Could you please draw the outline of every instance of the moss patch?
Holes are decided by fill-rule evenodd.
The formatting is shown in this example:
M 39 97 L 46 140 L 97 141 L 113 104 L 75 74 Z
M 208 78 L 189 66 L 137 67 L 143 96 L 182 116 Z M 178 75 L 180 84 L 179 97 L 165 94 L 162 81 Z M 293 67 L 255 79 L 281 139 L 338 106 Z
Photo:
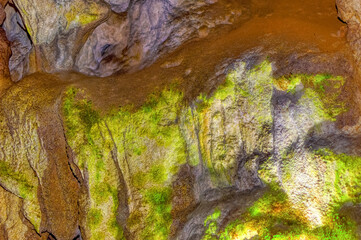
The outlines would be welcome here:
M 314 100 L 314 105 L 319 111 L 318 113 L 324 118 L 332 121 L 336 120 L 336 117 L 342 113 L 347 111 L 344 101 L 340 101 L 340 96 L 344 83 L 344 79 L 339 76 L 333 76 L 329 74 L 308 75 L 302 74 L 279 78 L 274 80 L 274 84 L 278 89 L 292 93 L 296 93 L 297 87 L 301 88 L 305 88 L 304 97 Z

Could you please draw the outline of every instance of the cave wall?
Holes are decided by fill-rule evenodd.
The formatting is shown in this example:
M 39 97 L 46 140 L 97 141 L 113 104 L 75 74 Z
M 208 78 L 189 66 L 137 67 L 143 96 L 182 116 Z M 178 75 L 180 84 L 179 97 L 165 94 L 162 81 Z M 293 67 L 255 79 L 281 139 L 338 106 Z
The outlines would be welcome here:
M 218 236 L 211 226 L 228 224 L 233 212 L 244 212 L 261 198 L 266 185 L 275 183 L 288 198 L 275 201 L 271 208 L 275 212 L 260 211 L 279 220 L 280 202 L 293 205 L 291 212 L 296 220 L 316 228 L 333 221 L 329 212 L 341 202 L 358 200 L 359 158 L 357 130 L 348 131 L 339 127 L 336 119 L 346 111 L 344 102 L 339 97 L 344 85 L 344 78 L 327 74 L 274 77 L 275 64 L 255 55 L 258 66 L 243 59 L 227 64 L 225 83 L 208 96 L 202 95 L 190 102 L 184 103 L 182 93 L 175 88 L 168 88 L 152 95 L 144 105 L 137 109 L 128 106 L 105 113 L 95 108 L 87 90 L 65 85 L 53 85 L 39 80 L 35 89 L 30 82 L 19 82 L 2 96 L 0 102 L 0 147 L 0 239 L 200 239 L 204 236 Z M 14 5 L 4 9 L 8 17 L 3 25 L 10 43 L 3 36 L 1 56 L 8 63 L 11 48 L 10 68 L 14 82 L 31 71 L 41 70 L 50 72 L 75 69 L 86 74 L 104 76 L 120 71 L 133 70 L 152 63 L 157 57 L 195 36 L 200 37 L 217 24 L 230 24 L 229 14 L 216 20 L 207 14 L 206 8 L 218 3 L 209 1 L 107 1 L 110 5 L 94 0 L 89 6 L 83 1 L 14 1 Z M 338 1 L 340 15 L 348 24 L 350 42 L 358 62 L 358 42 L 353 33 L 358 34 L 359 23 L 352 8 L 344 2 Z M 11 82 L 8 68 L 4 67 L 4 84 Z M 280 226 L 258 224 L 262 227 L 275 228 Z M 57 15 L 48 13 L 57 8 Z M 39 12 L 40 5 L 48 11 Z M 259 229 L 257 235 L 266 234 Z
M 187 40 L 207 36 L 210 30 L 220 25 L 230 25 L 241 18 L 245 19 L 249 17 L 250 4 L 232 1 L 228 4 L 221 4 L 216 1 L 166 1 L 162 0 L 142 1 L 102 1 L 98 0 L 86 1 L 57 1 L 47 0 L 37 1 L 15 0 L 13 4 L 7 4 L 6 9 L 8 17 L 3 27 L 7 33 L 7 37 L 12 43 L 11 47 L 13 54 L 10 60 L 10 68 L 13 81 L 17 81 L 27 74 L 37 71 L 54 72 L 75 70 L 88 75 L 108 76 L 118 72 L 124 72 L 138 70 L 153 63 L 158 57 L 174 50 Z

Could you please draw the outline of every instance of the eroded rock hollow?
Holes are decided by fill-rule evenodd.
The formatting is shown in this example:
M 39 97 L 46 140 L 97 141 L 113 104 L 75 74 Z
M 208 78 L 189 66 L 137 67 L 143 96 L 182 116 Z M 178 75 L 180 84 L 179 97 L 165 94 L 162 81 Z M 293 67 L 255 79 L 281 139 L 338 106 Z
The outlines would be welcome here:
M 359 1 L 329 0 L 113 0 L 1 0 L 0 8 L 0 240 L 53 240 L 172 239 L 176 240 L 305 239 L 361 239 L 361 120 L 360 21 L 361 13 Z

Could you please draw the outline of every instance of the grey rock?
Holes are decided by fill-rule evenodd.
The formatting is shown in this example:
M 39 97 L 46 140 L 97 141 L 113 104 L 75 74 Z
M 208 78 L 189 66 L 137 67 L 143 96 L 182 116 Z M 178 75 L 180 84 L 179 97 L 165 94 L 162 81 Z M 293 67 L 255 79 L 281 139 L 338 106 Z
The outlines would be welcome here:
M 210 30 L 218 25 L 231 23 L 226 16 L 231 13 L 238 14 L 233 8 L 222 5 L 223 9 L 219 10 L 220 14 L 216 15 L 210 11 L 216 1 L 198 1 L 176 0 L 167 1 L 161 0 L 152 0 L 148 1 L 137 1 L 130 5 L 127 11 L 126 20 L 118 21 L 110 20 L 105 23 L 98 26 L 89 38 L 79 53 L 75 65 L 77 70 L 86 74 L 100 76 L 108 76 L 120 71 L 121 72 L 133 71 L 138 70 L 153 63 L 160 56 L 174 50 L 183 43 L 188 40 L 197 37 L 203 38 L 208 34 Z M 119 44 L 114 44 L 114 39 L 121 39 Z M 104 49 L 107 49 L 106 54 L 102 54 Z M 107 34 L 109 30 L 113 34 Z
M 46 72 L 68 71 L 73 69 L 74 61 L 76 55 L 90 33 L 93 29 L 107 18 L 109 10 L 105 3 L 98 0 L 85 1 L 83 0 L 69 1 L 59 0 L 55 1 L 51 0 L 42 0 L 38 1 L 30 0 L 15 0 L 14 3 L 18 10 L 24 20 L 24 29 L 26 29 L 35 47 L 37 56 L 42 60 L 37 62 L 37 68 Z
M 118 13 L 125 12 L 127 9 L 129 5 L 130 1 L 131 0 L 103 0 L 106 2 L 111 5 L 111 9 L 115 12 Z
M 12 81 L 16 82 L 20 80 L 24 75 L 28 73 L 29 69 L 29 56 L 33 48 L 32 43 L 29 37 L 24 29 L 25 27 L 23 23 L 20 15 L 16 12 L 14 8 L 7 4 L 5 11 L 7 16 L 3 24 L 3 27 L 6 32 L 6 36 L 11 43 L 11 48 L 12 54 L 9 61 L 9 67 Z

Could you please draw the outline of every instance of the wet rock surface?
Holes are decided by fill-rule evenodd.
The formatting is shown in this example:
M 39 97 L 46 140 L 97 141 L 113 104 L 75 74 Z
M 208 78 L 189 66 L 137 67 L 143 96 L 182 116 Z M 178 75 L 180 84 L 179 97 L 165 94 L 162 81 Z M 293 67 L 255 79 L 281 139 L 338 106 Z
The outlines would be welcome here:
M 229 1 L 227 5 L 216 1 L 90 1 L 30 1 L 14 0 L 18 13 L 12 5 L 6 5 L 7 17 L 3 26 L 13 49 L 10 65 L 14 82 L 37 68 L 48 72 L 73 69 L 90 75 L 105 76 L 118 72 L 132 71 L 158 61 L 142 71 L 104 78 L 92 77 L 66 72 L 56 74 L 36 73 L 24 78 L 4 93 L 0 102 L 0 239 L 201 239 L 205 236 L 217 237 L 233 221 L 246 218 L 244 214 L 267 193 L 270 183 L 277 183 L 297 211 L 302 212 L 302 220 L 315 227 L 323 226 L 339 194 L 346 193 L 353 197 L 358 190 L 354 183 L 337 180 L 342 189 L 333 187 L 339 173 L 336 161 L 329 159 L 349 154 L 352 161 L 358 161 L 360 137 L 357 110 L 344 106 L 352 106 L 358 95 L 358 89 L 352 89 L 356 68 L 341 31 L 342 23 L 330 23 L 336 16 L 331 3 L 322 7 L 326 1 L 290 3 L 282 0 L 274 7 L 267 1 Z M 286 222 L 276 222 L 271 227 L 276 233 L 292 228 Z M 235 24 L 240 19 L 245 21 L 237 27 L 218 32 L 217 26 Z M 355 20 L 348 11 L 338 9 L 351 26 Z M 277 202 L 271 209 L 277 213 L 284 211 Z M 306 9 L 316 9 L 322 11 L 311 16 Z M 56 14 L 49 14 L 50 9 L 57 9 Z M 251 237 L 262 237 L 261 231 Z M 49 10 L 41 12 L 39 5 Z M 10 54 L 4 50 L 4 60 Z M 342 174 L 352 174 L 346 170 Z

